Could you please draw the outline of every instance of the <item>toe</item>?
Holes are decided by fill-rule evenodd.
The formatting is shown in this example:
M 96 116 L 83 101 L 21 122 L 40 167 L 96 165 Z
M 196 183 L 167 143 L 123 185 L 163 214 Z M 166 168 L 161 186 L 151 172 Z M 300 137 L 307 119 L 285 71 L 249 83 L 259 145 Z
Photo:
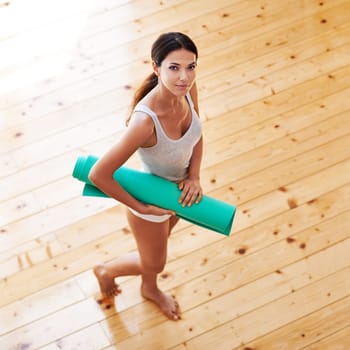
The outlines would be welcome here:
M 174 304 L 172 312 L 174 321 L 175 320 L 177 320 L 181 319 L 180 315 L 181 313 L 179 305 L 177 301 L 175 300 L 174 299 Z
M 118 285 L 114 285 L 116 286 L 113 288 L 112 294 L 115 296 L 119 295 L 122 292 L 120 287 Z

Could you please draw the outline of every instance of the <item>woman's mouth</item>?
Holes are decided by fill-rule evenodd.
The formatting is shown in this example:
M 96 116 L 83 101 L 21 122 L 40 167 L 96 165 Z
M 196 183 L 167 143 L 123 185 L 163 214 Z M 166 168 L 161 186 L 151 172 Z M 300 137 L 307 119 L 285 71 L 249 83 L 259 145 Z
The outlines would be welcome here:
M 187 89 L 188 87 L 188 85 L 176 84 L 178 85 L 174 85 L 178 88 L 181 89 Z

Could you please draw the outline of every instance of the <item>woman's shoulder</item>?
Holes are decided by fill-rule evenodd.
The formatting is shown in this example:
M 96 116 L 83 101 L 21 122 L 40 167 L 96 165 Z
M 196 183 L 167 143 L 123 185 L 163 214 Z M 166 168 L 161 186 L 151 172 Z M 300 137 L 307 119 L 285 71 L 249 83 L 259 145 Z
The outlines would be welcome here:
M 154 122 L 152 117 L 150 111 L 147 110 L 146 106 L 142 105 L 143 106 L 139 106 L 140 108 L 135 109 L 132 116 L 130 121 L 133 125 L 135 127 L 139 127 L 147 129 L 149 128 L 153 128 L 154 126 Z

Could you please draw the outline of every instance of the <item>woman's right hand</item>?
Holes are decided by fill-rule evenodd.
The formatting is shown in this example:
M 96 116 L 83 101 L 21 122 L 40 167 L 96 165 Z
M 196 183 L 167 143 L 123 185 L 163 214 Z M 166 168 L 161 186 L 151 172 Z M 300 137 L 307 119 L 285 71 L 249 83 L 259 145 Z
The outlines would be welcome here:
M 149 204 L 143 204 L 141 208 L 138 210 L 136 210 L 142 214 L 151 215 L 159 215 L 157 216 L 164 215 L 170 215 L 175 216 L 176 214 L 175 212 L 170 210 L 159 207 Z

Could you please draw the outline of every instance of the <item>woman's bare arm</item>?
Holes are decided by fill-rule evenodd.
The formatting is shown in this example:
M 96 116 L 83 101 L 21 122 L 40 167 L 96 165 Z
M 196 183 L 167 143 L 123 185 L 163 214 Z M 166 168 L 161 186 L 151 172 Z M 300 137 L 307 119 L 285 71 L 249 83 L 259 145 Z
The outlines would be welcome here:
M 113 178 L 114 172 L 126 162 L 136 151 L 140 147 L 142 147 L 153 134 L 154 130 L 154 125 L 152 119 L 146 115 L 142 113 L 143 115 L 136 118 L 132 118 L 126 131 L 117 144 L 104 154 L 96 163 L 91 170 L 89 176 L 90 181 L 97 187 L 109 196 L 115 199 L 129 207 L 141 213 L 158 215 L 169 214 L 173 214 L 171 211 L 147 205 L 139 201 L 123 189 Z

